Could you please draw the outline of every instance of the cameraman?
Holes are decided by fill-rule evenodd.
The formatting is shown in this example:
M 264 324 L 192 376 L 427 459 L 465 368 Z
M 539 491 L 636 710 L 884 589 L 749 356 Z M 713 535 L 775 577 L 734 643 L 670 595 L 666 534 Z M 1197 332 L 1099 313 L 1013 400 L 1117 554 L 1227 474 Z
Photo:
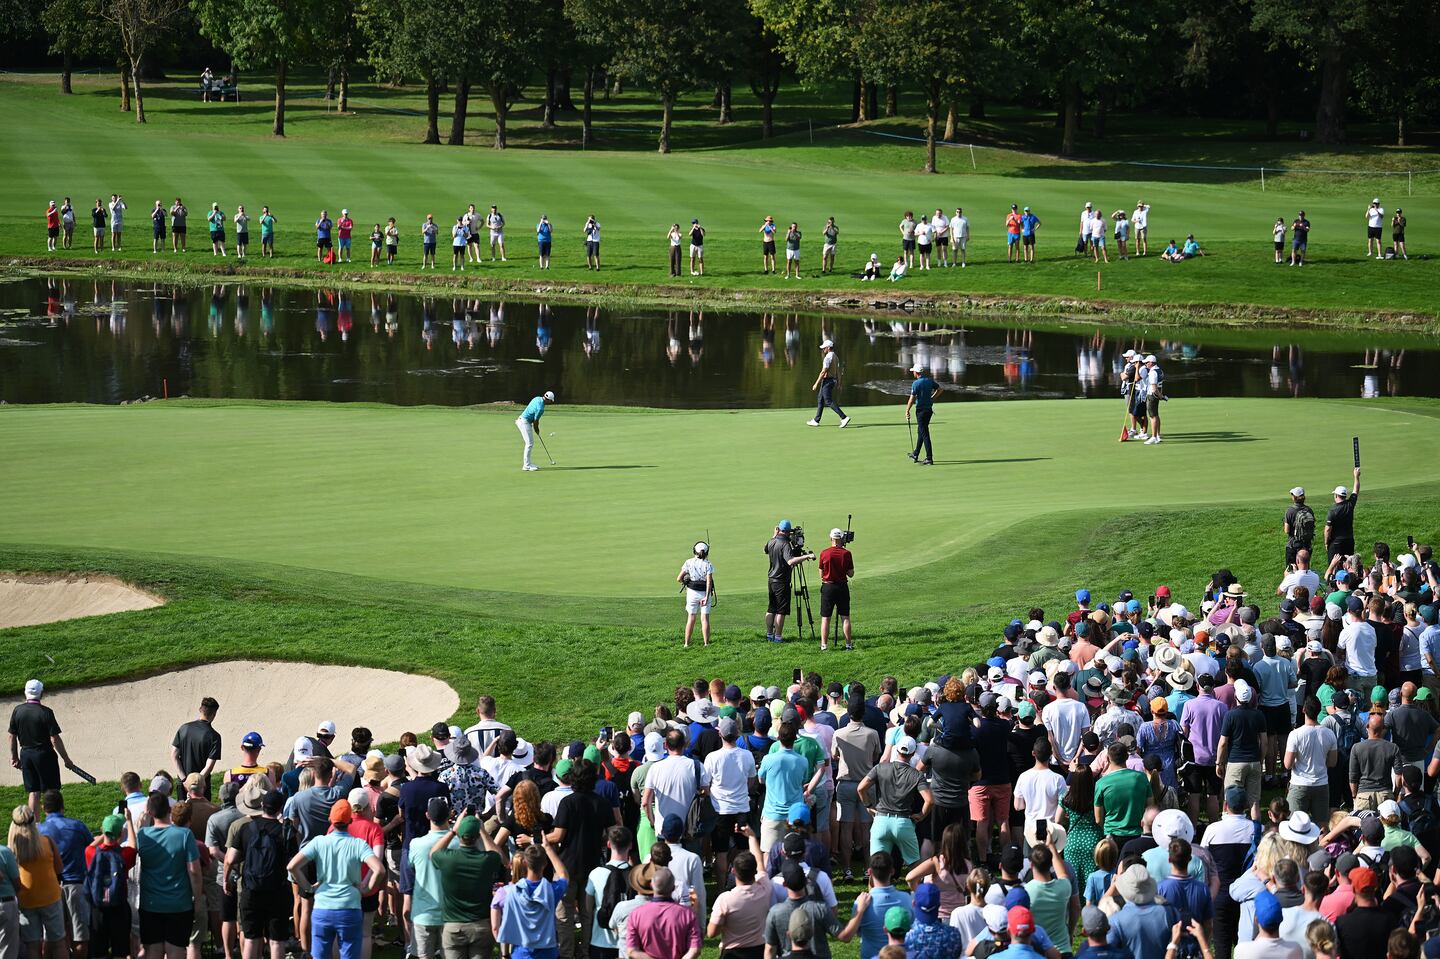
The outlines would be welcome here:
M 708 561 L 708 544 L 702 541 L 695 543 L 692 550 L 693 556 L 683 564 L 676 579 L 685 589 L 687 617 L 684 634 L 684 647 L 689 649 L 697 613 L 700 614 L 703 645 L 708 647 L 710 640 L 710 612 L 713 607 L 715 598 L 713 565 Z
M 819 555 L 818 565 L 822 582 L 821 589 L 821 621 L 820 650 L 828 649 L 829 624 L 832 613 L 838 613 L 841 620 L 846 650 L 854 650 L 850 614 L 850 599 L 848 581 L 854 574 L 853 555 L 843 544 L 846 540 L 845 532 L 837 528 L 830 530 L 831 545 Z
M 768 642 L 783 642 L 782 636 L 784 620 L 791 607 L 791 584 L 793 567 L 807 560 L 816 559 L 814 554 L 796 552 L 792 539 L 794 528 L 789 520 L 782 519 L 775 529 L 773 537 L 765 544 L 764 551 L 769 559 L 768 588 L 768 604 L 765 619 Z

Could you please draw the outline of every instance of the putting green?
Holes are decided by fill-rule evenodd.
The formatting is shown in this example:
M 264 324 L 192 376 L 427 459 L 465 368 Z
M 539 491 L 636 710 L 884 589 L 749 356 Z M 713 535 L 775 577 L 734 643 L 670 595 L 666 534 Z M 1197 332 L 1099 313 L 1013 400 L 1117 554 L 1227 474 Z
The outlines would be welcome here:
M 807 411 L 667 412 L 552 406 L 542 430 L 560 466 L 522 474 L 514 411 L 306 404 L 170 402 L 130 407 L 9 407 L 0 412 L 0 485 L 6 490 L 5 542 L 53 546 L 107 548 L 286 565 L 386 580 L 555 597 L 556 601 L 674 596 L 674 576 L 693 539 L 709 535 L 722 596 L 758 592 L 765 576 L 761 547 L 781 516 L 806 525 L 815 544 L 854 512 L 859 583 L 924 565 L 940 584 L 962 572 L 966 548 L 1011 526 L 1055 512 L 1082 511 L 1097 523 L 1121 511 L 1267 501 L 1282 509 L 1286 489 L 1297 483 L 1321 491 L 1350 480 L 1350 436 L 1364 437 L 1368 490 L 1429 480 L 1428 449 L 1440 438 L 1440 403 L 1197 398 L 1167 404 L 1164 445 L 1117 444 L 1119 401 L 942 404 L 936 414 L 937 466 L 923 469 L 905 459 L 907 434 L 900 408 L 856 408 L 850 429 L 806 429 Z M 1043 548 L 1043 538 L 1023 526 L 1014 540 L 1018 549 Z M 903 609 L 899 592 L 881 601 Z

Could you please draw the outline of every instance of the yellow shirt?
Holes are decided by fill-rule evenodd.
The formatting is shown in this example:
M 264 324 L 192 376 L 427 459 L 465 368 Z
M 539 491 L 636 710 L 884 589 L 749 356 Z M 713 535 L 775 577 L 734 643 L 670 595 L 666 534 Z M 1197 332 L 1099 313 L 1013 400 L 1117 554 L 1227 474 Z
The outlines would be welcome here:
M 60 865 L 58 855 L 50 839 L 41 835 L 41 854 L 30 861 L 18 863 L 20 883 L 17 895 L 19 906 L 23 909 L 43 908 L 59 901 L 61 896 L 59 876 Z

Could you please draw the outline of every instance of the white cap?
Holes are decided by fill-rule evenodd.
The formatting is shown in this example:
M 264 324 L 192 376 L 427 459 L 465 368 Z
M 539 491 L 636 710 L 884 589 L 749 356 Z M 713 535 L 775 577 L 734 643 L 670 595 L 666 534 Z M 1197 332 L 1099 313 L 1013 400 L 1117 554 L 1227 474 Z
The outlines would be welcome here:
M 32 679 L 26 682 L 24 689 L 24 694 L 27 699 L 38 699 L 44 694 L 44 683 L 37 679 Z
M 1376 197 L 1372 199 L 1372 203 L 1376 204 L 1381 203 L 1380 198 Z
M 1090 208 L 1092 207 L 1092 203 L 1088 200 L 1085 204 L 1085 208 Z
M 902 736 L 895 744 L 895 749 L 900 755 L 907 756 L 913 756 L 917 749 L 917 744 L 914 738 L 907 736 Z
M 917 362 L 910 368 L 910 372 L 915 373 L 922 373 L 925 371 L 925 367 L 921 363 Z
M 335 723 L 330 720 L 322 720 L 317 727 L 317 733 L 324 734 L 335 735 L 337 731 Z
M 1030 685 L 1044 685 L 1046 682 L 1046 678 L 1044 673 L 1040 671 L 1035 671 L 1029 674 L 1028 681 Z
M 1378 810 L 1379 814 L 1382 818 L 1399 817 L 1402 812 L 1401 808 L 1395 800 L 1386 800 L 1380 803 Z
M 644 715 L 639 711 L 632 711 L 627 718 L 627 728 L 637 726 L 643 726 L 645 723 Z
M 1144 358 L 1143 362 L 1148 363 L 1152 363 L 1157 362 L 1156 358 L 1154 354 L 1147 354 Z
M 551 391 L 546 390 L 543 395 L 544 400 L 548 402 L 555 402 L 555 394 Z
M 1298 486 L 1291 489 L 1289 492 L 1292 497 L 1301 497 L 1305 496 L 1305 491 L 1303 487 Z
M 1418 559 L 1413 553 L 1405 553 L 1398 556 L 1397 565 L 1402 569 L 1416 568 L 1418 565 Z
M 833 348 L 833 341 L 827 338 L 821 341 L 820 348 L 822 349 Z
M 172 781 L 165 774 L 157 774 L 150 782 L 149 792 L 153 793 L 157 792 L 168 795 L 172 791 L 173 785 Z
M 355 811 L 371 808 L 371 801 L 369 793 L 364 787 L 357 787 L 350 790 L 347 797 L 348 801 Z
M 1314 653 L 1320 653 L 1323 649 L 1323 645 L 1321 641 L 1317 639 L 1313 639 L 1308 641 L 1306 645 L 1307 651 Z
M 1001 713 L 1007 713 L 1014 708 L 1014 704 L 1010 697 L 1005 695 L 998 695 L 996 703 L 997 711 Z
M 697 556 L 701 556 L 708 555 L 709 545 L 703 541 L 697 541 L 692 548 L 692 552 Z
M 766 687 L 762 685 L 756 685 L 750 692 L 749 697 L 753 703 L 766 698 Z
M 1004 670 L 999 667 L 990 667 L 987 674 L 988 680 L 992 683 L 997 683 L 1002 681 L 1005 676 Z
M 310 738 L 302 736 L 296 740 L 293 749 L 294 757 L 296 761 L 305 760 L 313 759 L 313 745 Z
M 1289 636 L 1282 635 L 1276 637 L 1276 644 L 1277 650 L 1293 650 L 1293 643 Z
M 1237 702 L 1244 703 L 1250 702 L 1253 697 L 1253 689 L 1249 683 L 1242 679 L 1237 679 L 1234 684 L 1235 694 Z
M 1348 496 L 1348 490 L 1346 486 L 1340 485 L 1333 490 L 1333 495 L 1343 497 Z
M 839 539 L 843 538 L 843 533 L 844 531 L 838 528 L 832 528 L 829 535 L 831 539 Z
M 342 208 L 342 216 L 347 215 L 348 215 L 348 209 Z
M 1123 352 L 1122 357 L 1128 358 L 1132 358 L 1137 355 L 1136 350 L 1130 349 Z

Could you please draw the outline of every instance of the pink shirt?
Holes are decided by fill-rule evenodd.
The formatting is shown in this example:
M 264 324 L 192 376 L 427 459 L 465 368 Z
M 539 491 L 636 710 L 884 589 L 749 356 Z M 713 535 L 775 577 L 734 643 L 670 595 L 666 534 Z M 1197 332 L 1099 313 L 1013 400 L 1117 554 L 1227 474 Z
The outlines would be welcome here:
M 738 885 L 717 897 L 709 919 L 719 932 L 723 949 L 728 950 L 764 946 L 764 927 L 772 902 L 772 884 L 770 878 L 762 873 L 749 885 Z
M 701 932 L 694 911 L 675 902 L 651 900 L 636 907 L 627 917 L 626 952 L 639 950 L 656 959 L 679 959 L 692 949 L 699 950 L 702 943 Z

